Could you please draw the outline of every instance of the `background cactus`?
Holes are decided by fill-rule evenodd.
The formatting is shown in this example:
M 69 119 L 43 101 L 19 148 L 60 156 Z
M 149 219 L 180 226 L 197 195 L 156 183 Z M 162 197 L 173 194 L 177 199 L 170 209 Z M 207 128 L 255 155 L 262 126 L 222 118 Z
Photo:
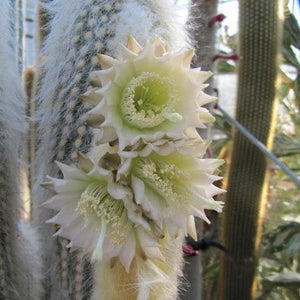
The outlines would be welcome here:
M 21 214 L 23 209 L 22 204 L 23 188 L 21 184 L 21 170 L 20 163 L 23 154 L 22 151 L 25 144 L 24 138 L 27 127 L 24 111 L 25 95 L 22 90 L 21 81 L 17 64 L 18 44 L 14 39 L 18 27 L 14 22 L 14 18 L 11 19 L 15 8 L 10 2 L 5 0 L 1 2 L 0 19 L 0 62 L 1 68 L 0 79 L 0 153 L 1 158 L 0 165 L 0 273 L 0 299 L 37 299 L 41 291 L 40 277 L 41 278 L 38 240 L 36 232 L 27 224 L 22 219 Z
M 92 291 L 94 282 L 91 266 L 87 258 L 83 257 L 79 251 L 70 252 L 66 247 L 68 241 L 61 238 L 50 238 L 55 231 L 53 227 L 44 223 L 54 214 L 50 210 L 38 208 L 40 204 L 51 197 L 51 192 L 43 190 L 40 185 L 45 179 L 45 175 L 58 176 L 58 171 L 53 160 L 62 161 L 66 163 L 75 162 L 78 150 L 84 153 L 88 151 L 93 137 L 91 130 L 87 127 L 85 114 L 88 109 L 82 103 L 80 97 L 87 89 L 89 85 L 89 73 L 99 67 L 96 53 L 105 53 L 115 56 L 118 43 L 125 42 L 128 34 L 133 34 L 141 44 L 157 34 L 167 41 L 171 48 L 187 45 L 184 31 L 174 18 L 171 4 L 167 1 L 112 1 L 102 0 L 68 1 L 58 0 L 46 4 L 45 9 L 50 17 L 49 30 L 41 55 L 47 57 L 40 69 L 41 82 L 37 94 L 37 117 L 39 121 L 38 129 L 37 150 L 35 158 L 35 180 L 33 214 L 34 223 L 39 229 L 43 250 L 44 273 L 47 274 L 44 283 L 45 292 L 44 299 L 89 299 Z M 101 297 L 100 292 L 96 292 L 96 297 Z M 105 296 L 105 291 L 101 290 L 101 294 Z M 107 290 L 113 287 L 104 286 Z M 97 285 L 93 288 L 97 291 Z
M 213 0 L 209 1 L 203 0 L 192 0 L 189 10 L 188 28 L 195 48 L 195 56 L 193 62 L 194 66 L 201 66 L 202 70 L 209 70 L 213 71 L 213 61 L 212 59 L 215 51 L 216 33 L 216 25 L 209 26 L 210 19 L 215 16 L 217 12 L 218 0 Z M 181 298 L 184 299 L 202 299 L 202 293 L 201 257 L 201 252 L 198 255 L 185 258 L 185 264 L 184 273 L 186 280 L 186 287 L 183 291 Z M 202 219 L 196 219 L 198 240 L 202 240 L 203 236 Z M 201 136 L 206 139 L 211 139 L 209 127 L 212 127 L 208 125 L 208 129 L 198 129 Z M 206 92 L 212 95 L 214 86 L 213 83 L 213 76 L 207 81 L 210 85 L 206 88 Z
M 230 256 L 224 256 L 222 272 L 220 299 L 253 299 L 255 291 L 255 271 L 258 255 L 262 226 L 262 220 L 266 203 L 267 181 L 266 171 L 267 167 L 266 157 L 240 133 L 236 131 L 234 139 L 230 170 L 229 169 L 224 221 L 224 238 L 226 246 L 230 252 Z M 270 149 L 272 145 L 274 126 L 274 113 L 276 93 L 276 79 L 278 63 L 278 53 L 280 37 L 280 15 L 283 1 L 278 0 L 270 1 L 240 0 L 239 54 L 242 58 L 239 65 L 238 79 L 238 99 L 236 111 L 236 119 Z

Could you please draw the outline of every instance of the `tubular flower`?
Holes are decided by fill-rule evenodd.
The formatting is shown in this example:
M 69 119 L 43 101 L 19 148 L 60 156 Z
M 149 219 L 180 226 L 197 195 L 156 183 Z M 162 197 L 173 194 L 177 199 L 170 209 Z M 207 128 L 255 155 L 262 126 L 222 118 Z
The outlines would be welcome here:
M 173 237 L 182 228 L 185 234 L 194 232 L 194 225 L 191 221 L 191 216 L 198 216 L 209 222 L 204 212 L 204 209 L 211 209 L 220 212 L 222 208 L 222 203 L 213 199 L 214 195 L 225 192 L 212 184 L 221 177 L 213 175 L 214 170 L 224 162 L 222 160 L 214 159 L 200 159 L 192 155 L 185 155 L 175 152 L 165 155 L 153 151 L 149 156 L 138 156 L 125 159 L 119 170 L 119 176 L 130 177 L 131 184 L 134 194 L 135 202 L 141 206 L 147 217 L 155 222 L 161 229 L 166 227 Z
M 80 164 L 79 168 L 69 166 L 59 163 L 57 163 L 64 176 L 63 180 L 49 177 L 50 181 L 49 186 L 55 190 L 57 194 L 43 205 L 60 212 L 47 222 L 51 223 L 60 224 L 60 230 L 55 234 L 70 239 L 69 247 L 80 247 L 87 253 L 92 253 L 92 260 L 105 262 L 114 257 L 118 257 L 128 272 L 133 258 L 136 254 L 142 256 L 160 258 L 160 254 L 157 241 L 152 236 L 148 223 L 145 221 L 139 208 L 132 200 L 132 194 L 129 188 L 119 185 L 113 182 L 112 173 L 96 165 L 86 156 L 80 155 Z
M 157 37 L 152 44 L 148 42 L 143 49 L 134 38 L 129 37 L 127 46 L 122 48 L 122 55 L 118 60 L 105 55 L 99 55 L 99 61 L 102 67 L 101 71 L 91 72 L 91 82 L 95 87 L 82 96 L 84 100 L 96 105 L 89 113 L 89 123 L 93 126 L 100 127 L 103 132 L 103 142 L 108 142 L 118 138 L 121 151 L 128 145 L 132 145 L 142 138 L 146 141 L 155 141 L 163 137 L 174 138 L 184 138 L 186 128 L 204 127 L 204 123 L 213 122 L 214 118 L 202 105 L 215 100 L 212 96 L 207 95 L 202 91 L 207 85 L 203 83 L 212 73 L 189 68 L 194 52 L 191 50 L 184 50 L 173 53 L 167 52 L 165 44 Z

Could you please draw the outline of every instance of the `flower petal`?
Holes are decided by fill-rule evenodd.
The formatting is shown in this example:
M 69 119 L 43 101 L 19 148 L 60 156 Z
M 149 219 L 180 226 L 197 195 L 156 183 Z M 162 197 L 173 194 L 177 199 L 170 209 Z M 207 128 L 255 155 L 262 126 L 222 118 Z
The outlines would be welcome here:
M 143 49 L 142 47 L 136 40 L 133 36 L 129 35 L 128 38 L 126 47 L 133 52 L 137 54 L 139 54 L 142 49 Z
M 106 222 L 102 219 L 100 232 L 96 246 L 92 254 L 92 261 L 98 261 L 98 262 L 102 260 L 103 254 L 103 245 L 106 234 Z
M 79 165 L 80 169 L 86 173 L 90 172 L 93 168 L 93 163 L 90 158 L 86 155 L 82 153 L 78 152 L 78 156 L 77 156 L 79 160 Z
M 190 216 L 188 217 L 187 226 L 187 231 L 190 236 L 196 241 L 197 241 L 197 234 L 196 229 L 194 216 Z
M 87 179 L 85 173 L 77 168 L 73 166 L 71 166 L 55 161 L 55 162 L 63 174 L 65 179 L 67 179 L 72 178 L 73 180 L 86 181 L 87 181 Z
M 145 189 L 144 182 L 135 176 L 133 174 L 131 177 L 132 182 L 132 186 L 134 193 L 136 203 L 139 204 L 143 203 L 145 198 Z
M 99 88 L 92 88 L 82 95 L 79 97 L 85 102 L 86 102 L 91 105 L 96 105 L 101 101 L 103 97 L 101 93 L 99 93 Z
M 97 56 L 102 69 L 108 69 L 112 67 L 116 63 L 116 59 L 113 58 L 107 55 L 99 54 Z
M 164 42 L 157 36 L 156 35 L 153 43 L 153 50 L 154 54 L 156 57 L 160 57 L 167 53 L 166 48 L 166 46 Z
M 121 263 L 122 263 L 125 268 L 127 272 L 129 272 L 130 266 L 132 261 L 135 254 L 136 245 L 136 241 L 134 233 L 132 233 L 127 236 L 125 244 L 122 248 L 119 255 Z

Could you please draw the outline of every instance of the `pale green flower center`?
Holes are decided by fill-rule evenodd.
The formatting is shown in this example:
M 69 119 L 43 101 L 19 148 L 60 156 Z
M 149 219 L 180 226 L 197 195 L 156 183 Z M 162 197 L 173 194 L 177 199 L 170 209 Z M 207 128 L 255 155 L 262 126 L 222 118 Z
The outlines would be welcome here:
M 158 126 L 166 120 L 173 122 L 179 122 L 183 117 L 175 111 L 175 108 L 179 98 L 177 89 L 171 78 L 165 77 L 153 72 L 143 72 L 142 74 L 130 80 L 130 81 L 124 90 L 120 104 L 121 111 L 125 119 L 130 125 L 141 129 L 148 128 L 152 128 Z
M 107 189 L 105 184 L 97 183 L 93 183 L 88 186 L 84 191 L 81 196 L 80 200 L 77 207 L 77 211 L 85 218 L 86 223 L 92 221 L 96 217 L 105 222 L 106 225 L 110 225 L 111 231 L 111 240 L 116 244 L 120 244 L 124 243 L 126 237 L 124 233 L 124 229 L 127 228 L 126 223 L 124 226 L 124 219 L 128 219 L 127 218 L 126 210 L 122 201 L 115 199 L 108 194 Z
M 167 202 L 167 204 L 171 204 L 176 206 L 180 206 L 188 195 L 188 191 L 184 188 L 184 184 L 187 179 L 187 175 L 175 165 L 167 162 L 162 161 L 152 160 L 148 158 L 138 158 L 135 162 L 134 167 L 134 171 L 136 175 L 140 178 Z

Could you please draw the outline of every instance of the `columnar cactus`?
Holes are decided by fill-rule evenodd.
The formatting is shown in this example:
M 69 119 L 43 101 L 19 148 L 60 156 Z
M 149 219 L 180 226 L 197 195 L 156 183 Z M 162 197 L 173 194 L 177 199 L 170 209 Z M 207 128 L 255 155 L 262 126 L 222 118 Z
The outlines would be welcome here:
M 216 29 L 216 25 L 209 26 L 209 23 L 212 17 L 216 16 L 217 10 L 218 0 L 212 0 L 208 1 L 204 0 L 192 0 L 189 12 L 189 28 L 191 37 L 195 46 L 195 57 L 193 63 L 196 66 L 200 66 L 204 70 L 209 70 L 213 71 L 213 63 L 212 58 L 215 51 Z M 184 272 L 185 276 L 188 282 L 188 286 L 180 298 L 189 300 L 194 299 L 201 299 L 202 291 L 201 262 L 201 255 L 200 252 L 197 256 L 187 257 Z M 202 238 L 202 220 L 198 219 L 196 222 L 198 240 Z M 208 127 L 204 129 L 198 129 L 203 138 L 209 138 L 210 131 Z M 208 79 L 209 86 L 206 90 L 208 94 L 213 94 L 213 80 L 212 77 Z
M 97 271 L 105 268 L 106 273 L 101 276 L 100 283 L 106 280 L 108 269 L 104 266 L 109 265 L 109 273 L 114 274 L 116 283 L 123 289 L 132 293 L 137 293 L 135 297 L 127 295 L 109 285 L 103 285 L 99 291 L 95 290 L 94 296 L 98 299 L 113 299 L 116 290 L 127 298 L 150 299 L 172 299 L 176 297 L 181 253 L 182 233 L 195 235 L 193 216 L 200 217 L 208 221 L 203 209 L 221 210 L 222 204 L 211 198 L 222 190 L 211 184 L 220 177 L 213 176 L 214 171 L 223 161 L 202 159 L 208 144 L 197 135 L 196 128 L 214 120 L 209 112 L 201 106 L 215 98 L 203 93 L 204 82 L 211 73 L 189 68 L 194 52 L 190 50 L 182 51 L 168 52 L 166 44 L 157 37 L 143 47 L 130 35 L 127 44 L 122 47 L 122 54 L 117 59 L 101 54 L 97 57 L 103 70 L 91 72 L 93 88 L 87 91 L 81 98 L 95 106 L 87 113 L 87 123 L 95 128 L 95 138 L 88 155 L 78 154 L 78 167 L 57 163 L 63 174 L 63 179 L 49 177 L 50 181 L 45 186 L 55 189 L 56 195 L 42 205 L 59 212 L 47 222 L 61 225 L 56 234 L 70 240 L 69 247 L 82 249 L 86 253 L 90 255 Z M 128 282 L 120 282 L 122 270 L 133 278 Z M 124 267 L 119 270 L 119 263 Z M 128 289 L 129 282 L 132 288 Z
M 41 70 L 42 78 L 38 94 L 38 116 L 39 122 L 36 161 L 35 165 L 36 185 L 33 192 L 34 198 L 33 212 L 35 224 L 39 226 L 43 247 L 44 272 L 47 277 L 44 282 L 45 292 L 44 299 L 89 299 L 93 288 L 93 281 L 91 267 L 88 260 L 79 252 L 70 252 L 66 247 L 68 241 L 62 238 L 49 239 L 55 231 L 54 226 L 44 223 L 54 214 L 50 210 L 38 207 L 53 194 L 42 189 L 40 185 L 45 179 L 46 174 L 57 177 L 60 173 L 53 160 L 57 160 L 66 163 L 75 162 L 78 157 L 78 152 L 85 153 L 89 151 L 93 137 L 93 132 L 87 126 L 87 108 L 82 102 L 81 96 L 87 89 L 89 85 L 89 73 L 100 68 L 96 54 L 101 53 L 116 55 L 119 42 L 125 42 L 128 34 L 132 34 L 142 43 L 151 38 L 156 34 L 168 42 L 171 49 L 186 46 L 186 35 L 174 18 L 173 9 L 169 1 L 145 1 L 139 0 L 118 1 L 96 0 L 74 1 L 55 0 L 46 6 L 47 12 L 51 15 L 50 32 L 46 40 L 42 54 L 46 58 Z M 101 291 L 96 293 L 97 297 L 105 292 Z M 95 291 L 100 291 L 96 284 Z M 180 265 L 180 261 L 175 264 Z
M 14 7 L 10 5 L 10 1 L 6 0 L 1 2 L 0 19 L 0 130 L 0 154 L 1 158 L 0 165 L 0 278 L 0 299 L 36 299 L 40 296 L 41 286 L 39 282 L 41 277 L 40 268 L 40 262 L 38 250 L 37 234 L 30 226 L 21 220 L 22 203 L 21 198 L 23 192 L 20 179 L 20 161 L 22 157 L 22 151 L 25 145 L 24 137 L 26 133 L 27 126 L 24 112 L 25 96 L 22 90 L 21 79 L 18 73 L 14 36 L 15 24 L 12 24 L 10 18 L 14 11 Z
M 195 50 L 196 52 L 195 65 L 201 65 L 204 70 L 210 70 L 212 67 L 212 58 L 214 54 L 215 50 L 214 44 L 216 39 L 215 34 L 216 28 L 216 24 L 210 23 L 211 19 L 216 15 L 218 2 L 217 0 L 212 0 L 208 1 L 202 0 L 192 0 L 189 17 L 190 29 L 191 35 L 195 42 Z
M 224 257 L 222 272 L 220 299 L 253 299 L 255 288 L 254 279 L 261 234 L 267 188 L 266 171 L 267 165 L 266 156 L 239 132 L 236 132 L 233 144 L 233 150 L 228 180 L 228 191 L 226 197 L 224 229 L 225 244 L 230 254 Z M 238 98 L 236 113 L 236 119 L 270 149 L 272 145 L 274 127 L 276 78 L 278 63 L 278 48 L 280 37 L 280 25 L 279 16 L 282 4 L 280 0 L 269 1 L 241 0 L 240 5 L 239 53 L 242 58 L 239 64 L 238 81 Z
M 23 138 L 28 136 L 24 107 L 26 101 L 17 74 L 21 69 L 19 48 L 20 36 L 20 18 L 13 13 L 24 2 L 7 0 L 4 4 L 0 21 L 6 35 L 0 35 L 1 48 L 0 65 L 7 71 L 0 81 L 0 118 L 1 134 L 0 151 L 2 155 L 0 175 L 1 193 L 0 222 L 1 226 L 0 261 L 1 267 L 0 292 L 3 299 L 130 299 L 152 299 L 171 300 L 177 297 L 182 266 L 182 236 L 189 234 L 195 237 L 194 215 L 207 220 L 204 209 L 222 210 L 222 203 L 214 201 L 213 196 L 223 191 L 212 184 L 220 177 L 212 175 L 222 161 L 202 159 L 208 145 L 197 133 L 196 128 L 213 121 L 211 114 L 202 106 L 216 99 L 204 93 L 205 81 L 212 73 L 190 68 L 194 52 L 186 47 L 188 43 L 185 31 L 176 18 L 170 1 L 150 1 L 66 0 L 40 1 L 47 18 L 48 35 L 41 36 L 43 44 L 36 77 L 31 71 L 25 75 L 25 86 L 30 103 L 27 114 L 31 118 L 33 109 L 37 108 L 33 120 L 38 122 L 38 128 L 30 127 L 29 140 L 37 133 L 34 146 L 31 140 L 27 148 Z M 38 235 L 19 215 L 22 190 L 20 181 L 21 157 L 28 154 L 22 148 L 29 149 L 29 161 L 34 157 L 29 178 L 33 201 L 30 212 L 33 223 L 38 227 Z M 8 19 L 15 20 L 16 24 L 9 24 Z M 50 182 L 43 183 L 47 174 Z M 49 209 L 59 211 L 55 215 Z

